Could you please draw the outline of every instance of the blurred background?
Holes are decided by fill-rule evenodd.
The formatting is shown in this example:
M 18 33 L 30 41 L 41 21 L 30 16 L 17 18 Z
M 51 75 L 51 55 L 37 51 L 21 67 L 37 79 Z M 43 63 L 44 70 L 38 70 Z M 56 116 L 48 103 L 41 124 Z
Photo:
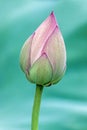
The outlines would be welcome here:
M 0 0 L 0 130 L 31 130 L 31 118 L 32 108 L 35 90 L 35 85 L 28 82 L 24 74 L 21 70 L 19 64 L 19 56 L 21 48 L 25 41 L 34 31 L 41 23 L 42 21 L 46 19 L 51 12 L 54 11 L 57 20 L 64 38 L 66 46 L 67 52 L 67 70 L 65 75 L 61 81 L 57 84 L 53 86 L 48 88 L 44 88 L 41 106 L 39 126 L 39 130 L 87 130 L 87 0 L 43 0 L 45 1 L 37 0 L 39 1 L 29 0 Z

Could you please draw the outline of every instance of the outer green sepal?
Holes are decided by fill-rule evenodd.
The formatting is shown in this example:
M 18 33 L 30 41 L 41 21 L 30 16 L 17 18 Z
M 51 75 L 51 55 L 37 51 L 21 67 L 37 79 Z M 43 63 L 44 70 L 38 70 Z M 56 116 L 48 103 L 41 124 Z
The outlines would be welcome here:
M 27 79 L 31 81 L 36 84 L 42 85 L 42 86 L 47 84 L 51 81 L 52 77 L 52 70 L 51 65 L 48 59 L 44 53 L 32 66 L 29 71 L 29 75 L 27 75 Z

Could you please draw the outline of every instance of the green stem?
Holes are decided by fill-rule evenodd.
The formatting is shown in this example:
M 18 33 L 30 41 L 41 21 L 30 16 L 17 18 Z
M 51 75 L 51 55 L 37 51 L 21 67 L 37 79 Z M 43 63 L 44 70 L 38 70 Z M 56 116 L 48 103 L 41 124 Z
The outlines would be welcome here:
M 40 108 L 41 98 L 42 94 L 43 86 L 37 85 L 36 87 L 36 91 L 34 101 L 32 115 L 32 121 L 31 126 L 31 130 L 38 130 L 38 126 L 39 114 Z

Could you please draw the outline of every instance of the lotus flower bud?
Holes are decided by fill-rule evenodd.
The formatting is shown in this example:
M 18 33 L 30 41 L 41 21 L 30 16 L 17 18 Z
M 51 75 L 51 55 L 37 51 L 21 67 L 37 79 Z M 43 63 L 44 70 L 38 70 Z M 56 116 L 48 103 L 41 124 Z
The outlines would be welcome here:
M 27 39 L 22 48 L 20 56 L 20 64 L 21 68 L 24 72 L 27 78 L 30 82 L 44 86 L 49 86 L 49 85 L 57 83 L 61 79 L 64 74 L 66 67 L 66 51 L 63 38 L 58 26 L 53 12 L 52 12 L 48 18 L 41 24 L 31 36 Z

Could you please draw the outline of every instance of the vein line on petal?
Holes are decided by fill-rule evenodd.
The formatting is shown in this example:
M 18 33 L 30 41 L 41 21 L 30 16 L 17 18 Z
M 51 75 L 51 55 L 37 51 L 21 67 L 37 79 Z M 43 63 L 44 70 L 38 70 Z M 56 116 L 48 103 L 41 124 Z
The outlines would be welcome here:
M 43 50 L 42 48 L 42 53 L 46 53 L 44 51 L 44 49 L 49 39 L 55 31 L 56 29 L 57 27 L 58 29 L 58 25 L 56 25 L 54 29 L 50 34 L 46 40 L 45 42 L 46 42 L 44 45 Z

